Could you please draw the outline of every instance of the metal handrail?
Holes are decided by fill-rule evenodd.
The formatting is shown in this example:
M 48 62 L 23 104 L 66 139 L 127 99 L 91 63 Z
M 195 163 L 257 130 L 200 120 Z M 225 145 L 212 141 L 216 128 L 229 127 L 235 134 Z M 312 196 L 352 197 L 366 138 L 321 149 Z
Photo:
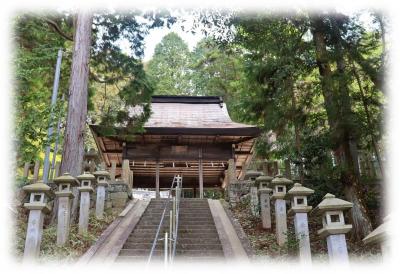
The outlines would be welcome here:
M 171 263 L 172 263 L 175 257 L 176 251 L 176 246 L 178 238 L 179 219 L 180 203 L 181 198 L 182 180 L 182 176 L 180 181 L 178 181 L 177 191 L 179 192 L 179 196 L 177 193 L 176 196 L 177 201 L 176 204 L 176 214 L 175 218 L 176 218 L 174 235 L 173 239 L 174 239 L 173 247 L 171 259 Z
M 153 256 L 154 251 L 158 240 L 163 240 L 164 238 L 159 239 L 159 235 L 165 216 L 166 211 L 171 198 L 172 190 L 174 187 L 175 183 L 179 183 L 178 178 L 180 179 L 180 184 L 182 180 L 182 176 L 178 175 L 174 177 L 170 188 L 168 197 L 166 200 L 164 208 L 159 225 L 158 226 L 156 234 L 152 244 L 152 246 L 147 262 L 148 265 L 150 263 Z

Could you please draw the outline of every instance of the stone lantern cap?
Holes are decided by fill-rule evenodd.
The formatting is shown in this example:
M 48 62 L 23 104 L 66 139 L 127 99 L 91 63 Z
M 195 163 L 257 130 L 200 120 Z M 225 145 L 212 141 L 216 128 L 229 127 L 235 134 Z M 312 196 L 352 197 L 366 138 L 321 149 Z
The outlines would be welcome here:
M 362 240 L 364 244 L 370 244 L 381 243 L 387 241 L 389 237 L 390 239 L 389 231 L 390 226 L 389 221 L 390 217 L 388 216 L 384 218 L 384 222 L 369 234 Z
M 32 200 L 28 203 L 24 203 L 24 207 L 30 210 L 39 210 L 47 214 L 51 212 L 51 208 L 46 204 L 46 200 L 43 195 L 50 197 L 54 196 L 52 195 L 51 189 L 48 185 L 43 183 L 43 181 L 37 181 L 39 182 L 33 184 L 27 185 L 23 187 L 23 190 L 28 193 L 38 193 L 39 197 L 42 197 L 36 202 L 32 202 Z
M 96 176 L 96 178 L 100 176 L 103 176 L 107 178 L 108 180 L 110 177 L 110 173 L 108 171 L 104 170 L 98 170 L 100 171 L 96 171 L 92 174 L 95 176 Z
M 54 183 L 58 185 L 64 183 L 68 183 L 72 186 L 78 186 L 79 184 L 78 180 L 74 177 L 72 176 L 68 173 L 64 173 L 63 175 L 58 177 L 53 180 Z
M 22 188 L 25 192 L 30 193 L 37 192 L 41 192 L 45 193 L 48 197 L 52 197 L 53 195 L 53 193 L 51 191 L 51 187 L 46 184 L 43 183 L 43 181 L 39 181 L 36 183 L 27 185 Z
M 327 211 L 341 211 L 350 209 L 353 205 L 352 203 L 335 197 L 333 194 L 327 193 L 324 197 L 323 201 L 315 208 L 315 214 L 319 215 L 322 214 Z
M 261 194 L 265 194 L 264 193 L 268 194 L 274 191 L 270 188 L 268 188 L 264 187 L 266 188 L 261 188 L 257 191 Z
M 299 183 L 295 183 L 293 187 L 287 192 L 287 196 L 291 197 L 296 196 L 306 196 L 310 195 L 314 193 L 314 190 L 307 188 L 303 186 Z
M 244 180 L 247 180 L 251 178 L 255 177 L 255 178 L 263 175 L 263 172 L 258 171 L 254 170 L 250 170 L 246 171 L 244 178 Z
M 293 184 L 293 181 L 283 177 L 283 176 L 279 174 L 280 175 L 276 175 L 274 179 L 272 179 L 271 184 L 274 185 L 288 185 Z
M 86 180 L 87 181 L 95 182 L 96 178 L 95 176 L 87 172 L 84 172 L 84 173 L 78 176 L 77 175 L 77 179 L 81 182 Z M 81 186 L 77 188 L 81 192 L 92 192 L 94 191 L 92 187 L 90 186 Z
M 80 181 L 87 180 L 93 181 L 92 182 L 96 180 L 96 177 L 90 173 L 88 172 L 84 172 L 84 173 L 78 176 L 77 175 L 77 179 Z
M 273 177 L 265 175 L 260 175 L 262 176 L 258 176 L 256 179 L 256 182 L 260 183 L 263 182 L 271 182 L 273 179 Z

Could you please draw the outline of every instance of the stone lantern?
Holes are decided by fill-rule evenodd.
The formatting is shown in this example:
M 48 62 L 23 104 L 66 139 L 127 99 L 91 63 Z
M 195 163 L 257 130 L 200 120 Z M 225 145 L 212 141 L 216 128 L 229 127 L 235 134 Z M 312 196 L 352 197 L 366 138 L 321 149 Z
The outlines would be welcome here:
M 249 170 L 245 172 L 244 180 L 246 180 L 255 181 L 257 177 L 262 176 L 263 174 L 263 172 L 253 170 Z
M 250 202 L 252 215 L 258 217 L 259 215 L 259 206 L 258 193 L 258 189 L 256 183 L 256 178 L 259 176 L 263 175 L 263 173 L 258 171 L 252 170 L 248 170 L 250 171 L 247 171 L 244 177 L 244 180 L 247 180 L 251 182 L 250 187 L 250 197 L 251 201 Z
M 272 199 L 275 200 L 275 208 L 276 228 L 276 232 L 278 245 L 282 246 L 286 243 L 287 239 L 287 224 L 286 205 L 286 201 L 284 200 L 286 195 L 286 187 L 294 182 L 281 176 L 283 175 L 278 174 L 271 182 L 271 187 L 273 191 Z
M 44 214 L 48 214 L 51 210 L 47 204 L 47 199 L 52 196 L 51 188 L 46 184 L 43 183 L 43 181 L 39 181 L 39 182 L 32 184 L 27 185 L 23 187 L 24 191 L 30 194 L 29 202 L 24 204 L 24 207 L 29 210 L 29 214 L 27 230 L 24 253 L 24 259 L 32 259 L 38 257 L 40 250 L 40 246 L 43 232 L 43 228 Z
M 307 196 L 308 196 L 314 193 L 314 190 L 304 187 L 300 183 L 295 183 L 293 187 L 288 191 L 287 195 L 290 199 L 291 203 L 291 208 L 288 213 L 295 215 L 294 222 L 296 236 L 299 241 L 299 254 L 300 262 L 311 263 L 311 253 L 309 235 L 308 222 L 308 218 L 307 213 L 313 208 L 310 206 L 308 206 L 307 200 Z
M 271 217 L 270 198 L 270 194 L 272 190 L 269 186 L 270 182 L 272 181 L 273 177 L 267 176 L 260 176 L 256 178 L 256 183 L 258 184 L 259 190 L 258 190 L 260 197 L 260 207 L 261 213 L 262 225 L 264 229 L 271 229 Z
M 78 230 L 80 234 L 87 233 L 89 217 L 90 203 L 90 193 L 94 191 L 92 185 L 95 181 L 96 180 L 95 176 L 87 172 L 84 172 L 84 173 L 78 176 L 77 177 L 77 178 L 80 182 L 81 186 L 78 189 L 80 193 L 80 198 L 81 198 L 80 202 L 79 225 L 79 230 Z
M 324 196 L 324 200 L 316 207 L 316 214 L 321 216 L 322 220 L 323 228 L 317 231 L 322 238 L 326 238 L 328 249 L 329 258 L 331 262 L 335 262 L 348 263 L 348 254 L 345 236 L 345 233 L 347 233 L 352 229 L 352 225 L 346 224 L 345 223 L 343 211 L 352 208 L 353 204 L 347 201 L 341 199 L 335 198 L 335 196 L 329 193 Z
M 71 207 L 71 201 L 74 196 L 72 192 L 72 187 L 75 187 L 79 185 L 79 182 L 72 176 L 68 173 L 64 173 L 63 175 L 56 178 L 52 181 L 58 186 L 58 191 L 54 193 L 58 199 L 58 213 L 57 217 L 58 221 L 57 226 L 57 245 L 64 245 L 68 239 L 69 235 Z
M 381 247 L 381 250 L 383 259 L 387 259 L 389 257 L 391 246 L 390 248 L 391 241 L 390 241 L 393 235 L 392 234 L 391 228 L 393 227 L 391 215 L 387 215 L 383 220 L 384 222 L 375 229 L 362 240 L 364 244 L 375 244 L 379 243 Z
M 100 170 L 93 173 L 93 174 L 97 179 L 97 187 L 96 208 L 96 217 L 97 219 L 101 219 L 103 218 L 105 199 L 105 188 L 109 185 L 108 181 L 110 177 L 110 173 L 104 170 Z

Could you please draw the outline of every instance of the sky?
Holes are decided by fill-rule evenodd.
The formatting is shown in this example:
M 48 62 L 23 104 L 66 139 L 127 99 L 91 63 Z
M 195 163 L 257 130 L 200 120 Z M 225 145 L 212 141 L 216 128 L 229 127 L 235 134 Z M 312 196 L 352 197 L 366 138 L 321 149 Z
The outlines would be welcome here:
M 179 20 L 185 20 L 184 24 L 178 21 L 170 28 L 166 27 L 158 28 L 150 30 L 149 34 L 145 37 L 144 42 L 145 47 L 144 52 L 144 56 L 143 61 L 146 62 L 150 60 L 154 54 L 154 50 L 157 44 L 161 41 L 164 36 L 171 32 L 175 32 L 188 44 L 189 50 L 192 50 L 196 45 L 204 36 L 200 31 L 196 31 L 194 35 L 189 31 L 192 27 L 193 17 L 189 15 L 177 15 Z M 119 44 L 124 52 L 129 53 L 130 51 L 130 46 L 128 41 L 124 40 Z M 184 30 L 182 30 L 182 26 L 184 26 Z
M 185 23 L 178 22 L 174 24 L 171 28 L 166 27 L 158 28 L 150 30 L 149 34 L 145 37 L 144 42 L 145 47 L 144 52 L 144 56 L 143 61 L 146 62 L 150 60 L 154 54 L 154 50 L 157 44 L 161 41 L 164 36 L 171 32 L 175 32 L 187 43 L 190 50 L 192 50 L 201 39 L 205 37 L 199 30 L 194 34 L 187 30 L 191 29 L 193 21 L 193 17 L 190 15 L 183 15 L 180 13 L 175 15 L 180 19 L 185 21 Z M 369 29 L 372 25 L 372 18 L 369 13 L 365 12 L 360 15 L 360 21 Z M 128 41 L 123 40 L 119 43 L 124 52 L 130 54 L 130 46 Z M 338 9 L 338 11 L 348 15 L 354 14 L 354 10 L 341 8 L 343 9 Z M 180 27 L 183 25 L 185 30 Z

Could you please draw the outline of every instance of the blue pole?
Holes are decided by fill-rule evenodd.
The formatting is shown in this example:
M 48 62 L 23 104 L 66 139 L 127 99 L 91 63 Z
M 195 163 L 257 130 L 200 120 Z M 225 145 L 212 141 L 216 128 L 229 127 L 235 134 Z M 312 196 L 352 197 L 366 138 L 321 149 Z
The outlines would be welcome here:
M 61 67 L 62 53 L 62 49 L 59 49 L 58 52 L 56 67 L 55 73 L 55 77 L 53 87 L 51 103 L 50 121 L 50 125 L 48 129 L 48 139 L 50 139 L 53 133 L 53 128 L 52 124 L 53 116 L 54 116 L 53 109 L 56 103 L 59 84 L 60 73 Z M 49 143 L 46 148 L 43 173 L 43 178 L 42 178 L 45 183 L 48 183 L 48 178 L 50 166 L 50 143 Z

